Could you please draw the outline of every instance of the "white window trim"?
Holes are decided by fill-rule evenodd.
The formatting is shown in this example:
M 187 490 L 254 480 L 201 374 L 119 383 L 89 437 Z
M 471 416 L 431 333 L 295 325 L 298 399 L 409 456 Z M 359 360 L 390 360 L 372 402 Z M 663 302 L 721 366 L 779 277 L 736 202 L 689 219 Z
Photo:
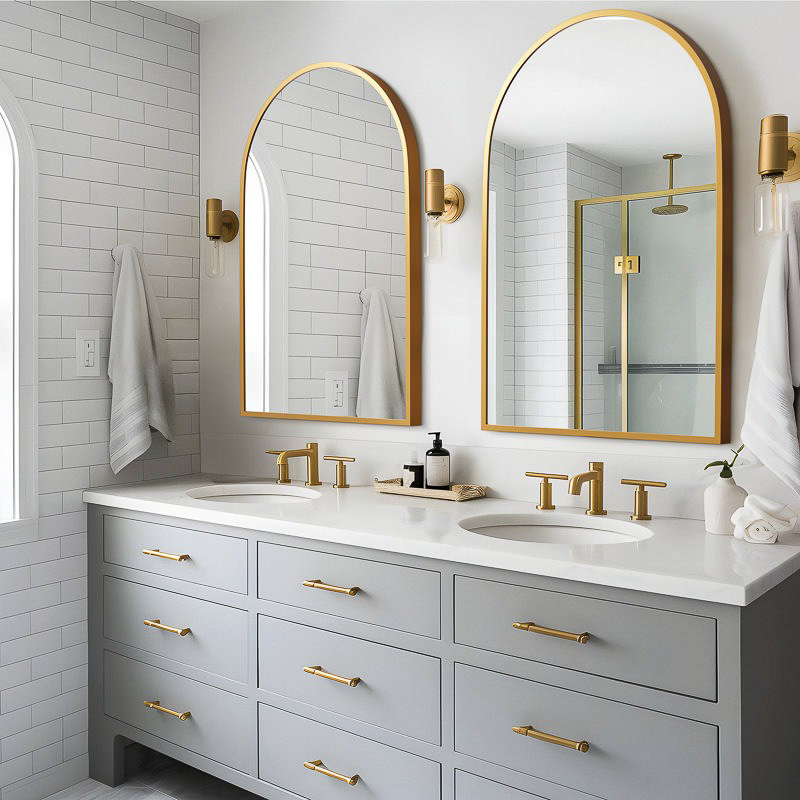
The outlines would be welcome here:
M 38 297 L 38 160 L 32 130 L 16 98 L 6 85 L 0 80 L 0 105 L 12 130 L 16 151 L 18 174 L 18 217 L 15 231 L 18 238 L 14 279 L 16 318 L 15 366 L 16 378 L 15 414 L 16 418 L 15 469 L 16 520 L 0 523 L 0 546 L 35 539 L 38 532 Z

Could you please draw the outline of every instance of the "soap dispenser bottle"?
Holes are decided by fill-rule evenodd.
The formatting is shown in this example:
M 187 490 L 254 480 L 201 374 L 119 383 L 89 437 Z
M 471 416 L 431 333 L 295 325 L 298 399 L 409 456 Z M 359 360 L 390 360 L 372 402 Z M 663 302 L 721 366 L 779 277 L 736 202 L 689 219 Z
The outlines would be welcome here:
M 450 452 L 442 447 L 442 441 L 440 432 L 434 432 L 427 434 L 434 436 L 433 447 L 426 452 L 425 469 L 426 488 L 448 490 L 450 486 Z

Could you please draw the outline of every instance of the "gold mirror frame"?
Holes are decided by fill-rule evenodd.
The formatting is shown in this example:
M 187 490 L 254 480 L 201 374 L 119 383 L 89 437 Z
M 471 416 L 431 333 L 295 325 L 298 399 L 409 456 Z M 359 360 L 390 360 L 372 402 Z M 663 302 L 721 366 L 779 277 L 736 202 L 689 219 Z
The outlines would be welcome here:
M 302 68 L 287 77 L 270 95 L 258 114 L 249 133 L 243 156 L 240 181 L 240 276 L 240 415 L 245 417 L 274 418 L 407 426 L 421 425 L 421 307 L 420 172 L 418 144 L 411 119 L 399 97 L 381 78 L 362 68 L 339 62 L 319 62 Z M 331 68 L 344 70 L 360 77 L 375 89 L 389 108 L 399 133 L 403 150 L 406 230 L 406 416 L 398 419 L 368 418 L 275 412 L 253 412 L 245 410 L 245 319 L 244 274 L 245 266 L 244 249 L 246 226 L 245 187 L 247 159 L 259 124 L 272 103 L 284 88 L 301 75 L 322 68 Z
M 555 27 L 536 42 L 517 63 L 504 83 L 492 110 L 485 142 L 483 180 L 482 305 L 482 405 L 481 428 L 485 430 L 524 433 L 581 436 L 605 438 L 720 444 L 730 440 L 731 323 L 732 301 L 731 238 L 732 202 L 732 161 L 730 113 L 723 87 L 710 61 L 694 42 L 670 24 L 644 13 L 625 10 L 599 10 L 575 16 Z M 557 34 L 581 22 L 602 17 L 622 17 L 649 23 L 672 37 L 690 56 L 703 77 L 713 107 L 716 148 L 716 323 L 715 428 L 713 436 L 686 436 L 669 434 L 605 431 L 569 428 L 541 428 L 489 424 L 488 419 L 488 213 L 490 158 L 491 142 L 498 113 L 513 80 L 538 49 Z

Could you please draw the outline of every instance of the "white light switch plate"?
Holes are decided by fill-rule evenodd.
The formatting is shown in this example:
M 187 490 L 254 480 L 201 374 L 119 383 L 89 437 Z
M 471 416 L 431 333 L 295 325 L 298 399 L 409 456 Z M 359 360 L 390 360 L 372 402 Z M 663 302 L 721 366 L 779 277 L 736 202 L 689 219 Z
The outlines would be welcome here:
M 347 371 L 325 371 L 325 399 L 326 415 L 333 416 L 350 416 L 348 396 L 349 394 L 349 380 Z
M 76 351 L 76 375 L 79 377 L 100 377 L 99 330 L 77 330 L 75 335 Z

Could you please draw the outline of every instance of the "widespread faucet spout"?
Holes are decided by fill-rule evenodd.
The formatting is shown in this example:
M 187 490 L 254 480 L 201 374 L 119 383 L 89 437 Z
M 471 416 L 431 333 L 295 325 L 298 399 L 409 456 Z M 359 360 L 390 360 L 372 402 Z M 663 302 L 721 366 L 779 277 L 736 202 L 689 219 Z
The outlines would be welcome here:
M 572 477 L 569 482 L 568 491 L 571 495 L 580 495 L 582 487 L 584 483 L 596 480 L 600 477 L 598 472 L 593 470 L 578 474 Z
M 603 462 L 590 462 L 589 471 L 575 475 L 570 480 L 568 490 L 571 495 L 580 495 L 583 484 L 589 482 L 589 506 L 585 513 L 590 516 L 608 514 L 604 507 L 603 500 L 604 467 Z

